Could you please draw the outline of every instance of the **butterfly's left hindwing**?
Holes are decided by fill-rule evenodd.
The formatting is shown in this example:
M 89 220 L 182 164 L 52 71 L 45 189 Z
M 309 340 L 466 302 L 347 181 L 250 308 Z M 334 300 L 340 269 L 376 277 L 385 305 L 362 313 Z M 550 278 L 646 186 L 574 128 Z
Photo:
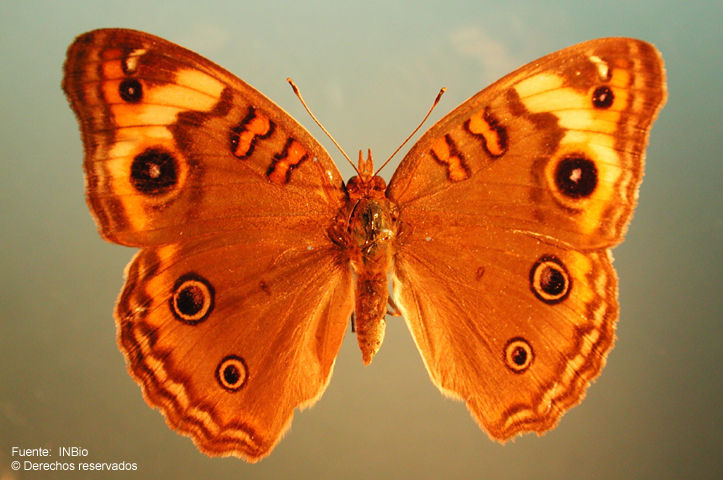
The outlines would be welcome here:
M 295 408 L 314 403 L 326 388 L 351 312 L 352 274 L 336 252 L 317 243 L 311 251 L 290 239 L 258 248 L 274 234 L 265 230 L 240 242 L 231 234 L 142 250 L 128 267 L 127 281 L 116 307 L 119 342 L 127 358 L 129 371 L 141 385 L 146 399 L 162 411 L 171 427 L 191 437 L 201 450 L 211 455 L 238 455 L 253 462 L 267 455 L 289 427 Z
M 617 282 L 608 249 L 620 242 L 633 210 L 643 172 L 643 156 L 650 128 L 666 97 L 662 59 L 652 45 L 632 39 L 614 38 L 588 41 L 547 56 L 516 71 L 469 99 L 430 129 L 409 152 L 394 175 L 386 193 L 399 207 L 399 233 L 395 245 L 395 301 L 407 322 L 434 383 L 445 393 L 464 399 L 473 415 L 492 437 L 502 441 L 524 431 L 544 432 L 555 425 L 562 413 L 583 399 L 588 383 L 600 373 L 613 342 L 617 317 Z

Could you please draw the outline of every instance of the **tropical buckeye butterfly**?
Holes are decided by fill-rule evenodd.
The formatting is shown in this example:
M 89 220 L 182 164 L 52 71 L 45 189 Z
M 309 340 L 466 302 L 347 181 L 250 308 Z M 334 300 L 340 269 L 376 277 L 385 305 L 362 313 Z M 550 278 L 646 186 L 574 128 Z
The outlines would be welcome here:
M 652 45 L 625 37 L 588 41 L 548 55 L 508 75 L 463 103 L 425 133 L 403 160 L 388 185 L 374 173 L 371 156 L 359 161 L 358 174 L 345 184 L 328 153 L 296 121 L 256 90 L 205 58 L 155 36 L 131 30 L 105 29 L 80 35 L 68 50 L 63 87 L 80 124 L 84 146 L 87 201 L 105 240 L 141 248 L 126 270 L 127 280 L 114 311 L 120 347 L 149 404 L 160 409 L 171 427 L 190 437 L 209 455 L 236 455 L 253 462 L 269 454 L 291 422 L 295 408 L 311 405 L 323 394 L 352 313 L 364 364 L 368 364 L 382 344 L 388 303 L 387 274 L 393 274 L 393 301 L 410 329 L 432 381 L 444 394 L 464 400 L 475 419 L 495 440 L 504 441 L 521 432 L 550 430 L 566 410 L 580 402 L 590 381 L 600 373 L 613 341 L 618 312 L 617 283 L 609 249 L 621 241 L 635 205 L 649 130 L 667 95 L 661 56 Z

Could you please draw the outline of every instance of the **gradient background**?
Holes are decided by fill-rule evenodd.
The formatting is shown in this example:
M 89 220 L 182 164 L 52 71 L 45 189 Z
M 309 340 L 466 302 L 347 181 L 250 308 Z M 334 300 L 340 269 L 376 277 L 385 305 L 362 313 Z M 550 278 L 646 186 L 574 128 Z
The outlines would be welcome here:
M 347 479 L 452 478 L 721 478 L 722 423 L 721 402 L 721 248 L 723 237 L 721 210 L 721 3 L 658 1 L 555 2 L 545 6 L 533 1 L 356 2 L 173 2 L 1 2 L 0 7 L 0 223 L 2 227 L 0 257 L 0 479 L 57 477 L 51 473 L 12 473 L 9 467 L 10 446 L 35 447 L 79 446 L 89 449 L 88 461 L 136 461 L 141 478 L 343 478 Z M 669 100 L 653 129 L 639 206 L 625 243 L 615 251 L 622 311 L 617 342 L 606 368 L 581 405 L 564 416 L 558 428 L 543 437 L 527 435 L 503 447 L 487 439 L 461 403 L 444 398 L 430 382 L 403 321 L 390 319 L 386 341 L 371 367 L 363 368 L 353 334 L 345 338 L 330 386 L 316 407 L 296 415 L 292 428 L 269 458 L 254 466 L 234 458 L 211 459 L 198 452 L 189 439 L 168 430 L 161 415 L 146 405 L 116 346 L 112 307 L 123 283 L 122 270 L 135 251 L 101 241 L 83 197 L 82 150 L 77 124 L 60 88 L 65 49 L 78 33 L 112 25 L 146 30 L 195 50 L 245 79 L 301 121 L 339 161 L 336 152 L 303 111 L 284 79 L 292 75 L 319 117 L 351 154 L 370 146 L 380 160 L 390 153 L 417 123 L 441 86 L 449 88 L 432 121 L 499 77 L 544 54 L 587 39 L 605 36 L 635 36 L 657 44 L 667 64 Z M 384 175 L 389 178 L 402 153 Z M 345 178 L 351 169 L 339 162 Z

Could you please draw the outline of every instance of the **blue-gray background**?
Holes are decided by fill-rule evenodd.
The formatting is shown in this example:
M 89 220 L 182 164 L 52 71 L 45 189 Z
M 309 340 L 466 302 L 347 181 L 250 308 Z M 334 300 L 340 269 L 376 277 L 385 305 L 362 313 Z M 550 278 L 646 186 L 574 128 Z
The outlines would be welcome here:
M 716 1 L 495 2 L 478 0 L 330 2 L 76 2 L 1 2 L 0 7 L 0 221 L 0 478 L 55 478 L 54 474 L 11 472 L 10 446 L 33 447 L 81 446 L 89 450 L 88 460 L 136 462 L 144 478 L 591 478 L 721 478 L 721 180 L 721 3 Z M 480 431 L 461 403 L 444 398 L 430 382 L 403 321 L 391 319 L 384 346 L 371 367 L 363 368 L 353 335 L 346 335 L 328 391 L 314 408 L 297 414 L 291 429 L 270 457 L 254 466 L 235 459 L 211 459 L 199 453 L 188 439 L 168 430 L 160 414 L 146 405 L 117 348 L 111 311 L 133 250 L 101 241 L 83 198 L 82 149 L 76 121 L 60 89 L 64 50 L 77 34 L 97 27 L 134 27 L 168 38 L 210 58 L 246 80 L 294 115 L 338 157 L 298 104 L 284 78 L 292 75 L 319 117 L 351 154 L 370 146 L 380 160 L 391 152 L 418 121 L 441 85 L 449 88 L 433 120 L 505 73 L 544 54 L 589 38 L 622 35 L 650 40 L 663 52 L 668 72 L 669 100 L 653 129 L 639 205 L 625 243 L 615 251 L 622 311 L 617 344 L 600 379 L 592 385 L 584 402 L 564 416 L 558 428 L 543 437 L 527 436 L 501 447 Z M 345 178 L 351 170 L 338 161 Z

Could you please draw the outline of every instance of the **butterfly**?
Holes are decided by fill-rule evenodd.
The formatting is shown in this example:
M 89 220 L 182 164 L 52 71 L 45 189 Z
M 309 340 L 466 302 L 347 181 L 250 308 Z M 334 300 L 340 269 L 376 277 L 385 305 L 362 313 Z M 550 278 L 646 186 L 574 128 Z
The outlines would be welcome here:
M 522 432 L 544 432 L 555 426 L 563 413 L 581 401 L 590 382 L 598 376 L 612 347 L 618 314 L 617 285 L 610 249 L 621 241 L 635 206 L 650 129 L 667 96 L 663 60 L 653 45 L 629 38 L 606 38 L 584 42 L 536 60 L 477 93 L 431 127 L 407 153 L 388 185 L 374 170 L 371 154 L 360 157 L 356 175 L 345 183 L 326 150 L 288 114 L 246 83 L 203 57 L 151 34 L 122 29 L 102 29 L 80 35 L 68 49 L 62 86 L 81 126 L 87 201 L 102 236 L 108 241 L 141 248 L 126 269 L 126 283 L 114 308 L 119 346 L 148 403 L 161 411 L 170 427 L 188 436 L 208 455 L 235 455 L 254 463 L 270 453 L 289 426 L 295 409 L 312 405 L 324 392 L 351 317 L 365 365 L 381 347 L 389 305 L 388 276 L 394 278 L 391 303 L 406 322 L 432 381 L 445 395 L 463 400 L 476 421 L 493 439 L 503 442 Z

